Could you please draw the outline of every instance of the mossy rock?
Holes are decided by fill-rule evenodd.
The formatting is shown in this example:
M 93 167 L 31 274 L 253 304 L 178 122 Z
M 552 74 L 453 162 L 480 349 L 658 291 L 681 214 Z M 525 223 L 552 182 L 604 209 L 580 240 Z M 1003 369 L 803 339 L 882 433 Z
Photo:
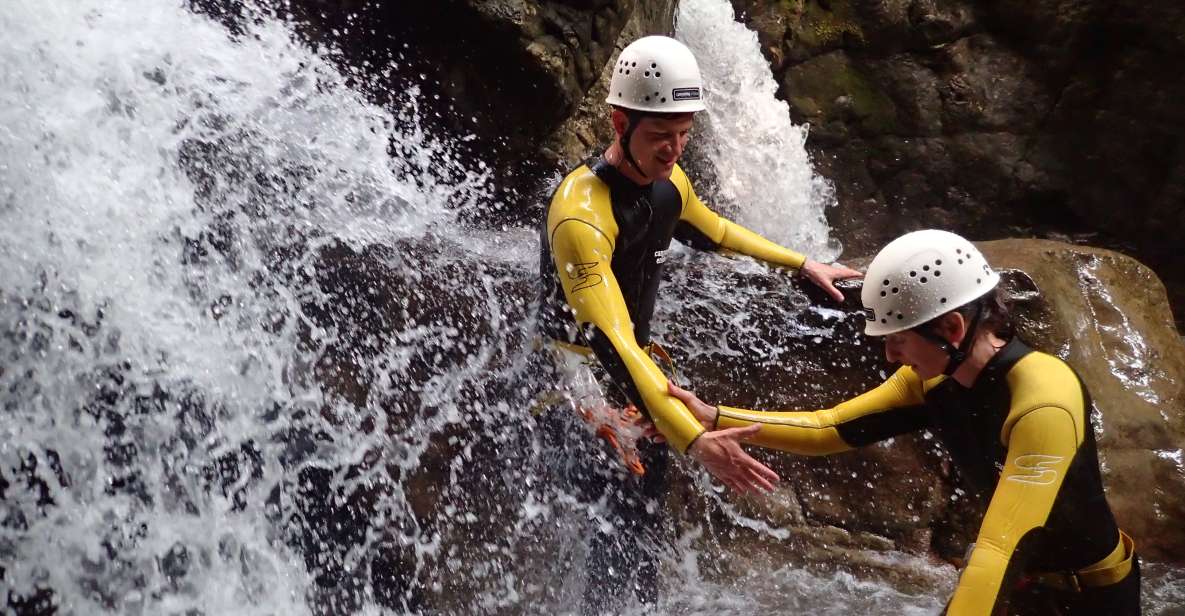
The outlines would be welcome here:
M 845 0 L 836 0 L 832 2 L 821 2 L 817 0 L 782 0 L 784 10 L 791 16 L 789 37 L 791 47 L 801 47 L 805 51 L 821 51 L 864 44 L 865 40 L 864 32 L 850 3 Z
M 783 79 L 783 89 L 787 99 L 801 118 L 825 129 L 834 124 L 856 124 L 861 133 L 872 134 L 894 133 L 898 125 L 896 107 L 892 100 L 867 77 L 858 67 L 854 66 L 845 53 L 837 51 L 813 58 L 787 70 Z

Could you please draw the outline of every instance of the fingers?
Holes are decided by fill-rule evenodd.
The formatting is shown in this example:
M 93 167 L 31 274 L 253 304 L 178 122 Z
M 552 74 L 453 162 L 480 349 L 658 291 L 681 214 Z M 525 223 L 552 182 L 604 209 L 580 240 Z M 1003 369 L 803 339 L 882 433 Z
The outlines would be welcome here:
M 668 381 L 668 392 L 673 396 L 679 399 L 685 403 L 687 403 L 695 397 L 691 392 L 680 387 L 672 381 Z
M 780 479 L 777 473 L 759 461 L 752 459 L 751 463 L 747 466 L 753 481 L 757 483 L 767 491 L 772 491 Z
M 820 285 L 828 294 L 833 299 L 838 302 L 843 302 L 845 298 L 842 292 L 834 286 L 833 281 L 829 280 Z

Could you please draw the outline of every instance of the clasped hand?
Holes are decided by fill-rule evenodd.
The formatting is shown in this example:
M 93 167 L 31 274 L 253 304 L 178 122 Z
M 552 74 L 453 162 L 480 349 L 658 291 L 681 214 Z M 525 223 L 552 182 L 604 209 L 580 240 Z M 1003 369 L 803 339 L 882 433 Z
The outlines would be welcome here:
M 717 408 L 701 400 L 693 393 L 668 382 L 668 391 L 674 397 L 682 401 L 707 430 L 697 438 L 687 450 L 687 454 L 703 465 L 707 471 L 732 490 L 742 493 L 766 491 L 772 491 L 779 478 L 775 472 L 746 453 L 741 445 L 744 440 L 755 435 L 760 429 L 759 425 L 715 430 Z M 644 418 L 638 421 L 644 429 L 643 435 L 658 443 L 666 440 L 652 423 Z

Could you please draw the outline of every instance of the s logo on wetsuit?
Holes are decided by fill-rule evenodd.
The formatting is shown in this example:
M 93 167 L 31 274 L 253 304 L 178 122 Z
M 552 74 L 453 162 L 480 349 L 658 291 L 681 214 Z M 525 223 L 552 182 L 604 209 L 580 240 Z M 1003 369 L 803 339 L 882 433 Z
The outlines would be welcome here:
M 597 265 L 596 261 L 587 263 L 579 263 L 572 265 L 568 273 L 570 279 L 577 282 L 572 289 L 575 292 L 583 290 L 599 285 L 603 279 L 601 275 L 593 272 Z

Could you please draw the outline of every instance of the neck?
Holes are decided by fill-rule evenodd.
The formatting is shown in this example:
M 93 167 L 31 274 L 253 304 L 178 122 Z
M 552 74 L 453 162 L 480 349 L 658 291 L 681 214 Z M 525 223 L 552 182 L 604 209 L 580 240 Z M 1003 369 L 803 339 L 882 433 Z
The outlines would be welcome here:
M 991 332 L 982 332 L 977 335 L 965 361 L 953 374 L 952 378 L 965 387 L 970 388 L 976 381 L 985 366 L 1007 342 Z
M 631 181 L 640 186 L 644 186 L 653 183 L 651 179 L 643 175 L 631 164 L 626 159 L 623 148 L 621 146 L 620 141 L 615 140 L 605 152 L 603 158 L 613 166 L 624 176 Z

